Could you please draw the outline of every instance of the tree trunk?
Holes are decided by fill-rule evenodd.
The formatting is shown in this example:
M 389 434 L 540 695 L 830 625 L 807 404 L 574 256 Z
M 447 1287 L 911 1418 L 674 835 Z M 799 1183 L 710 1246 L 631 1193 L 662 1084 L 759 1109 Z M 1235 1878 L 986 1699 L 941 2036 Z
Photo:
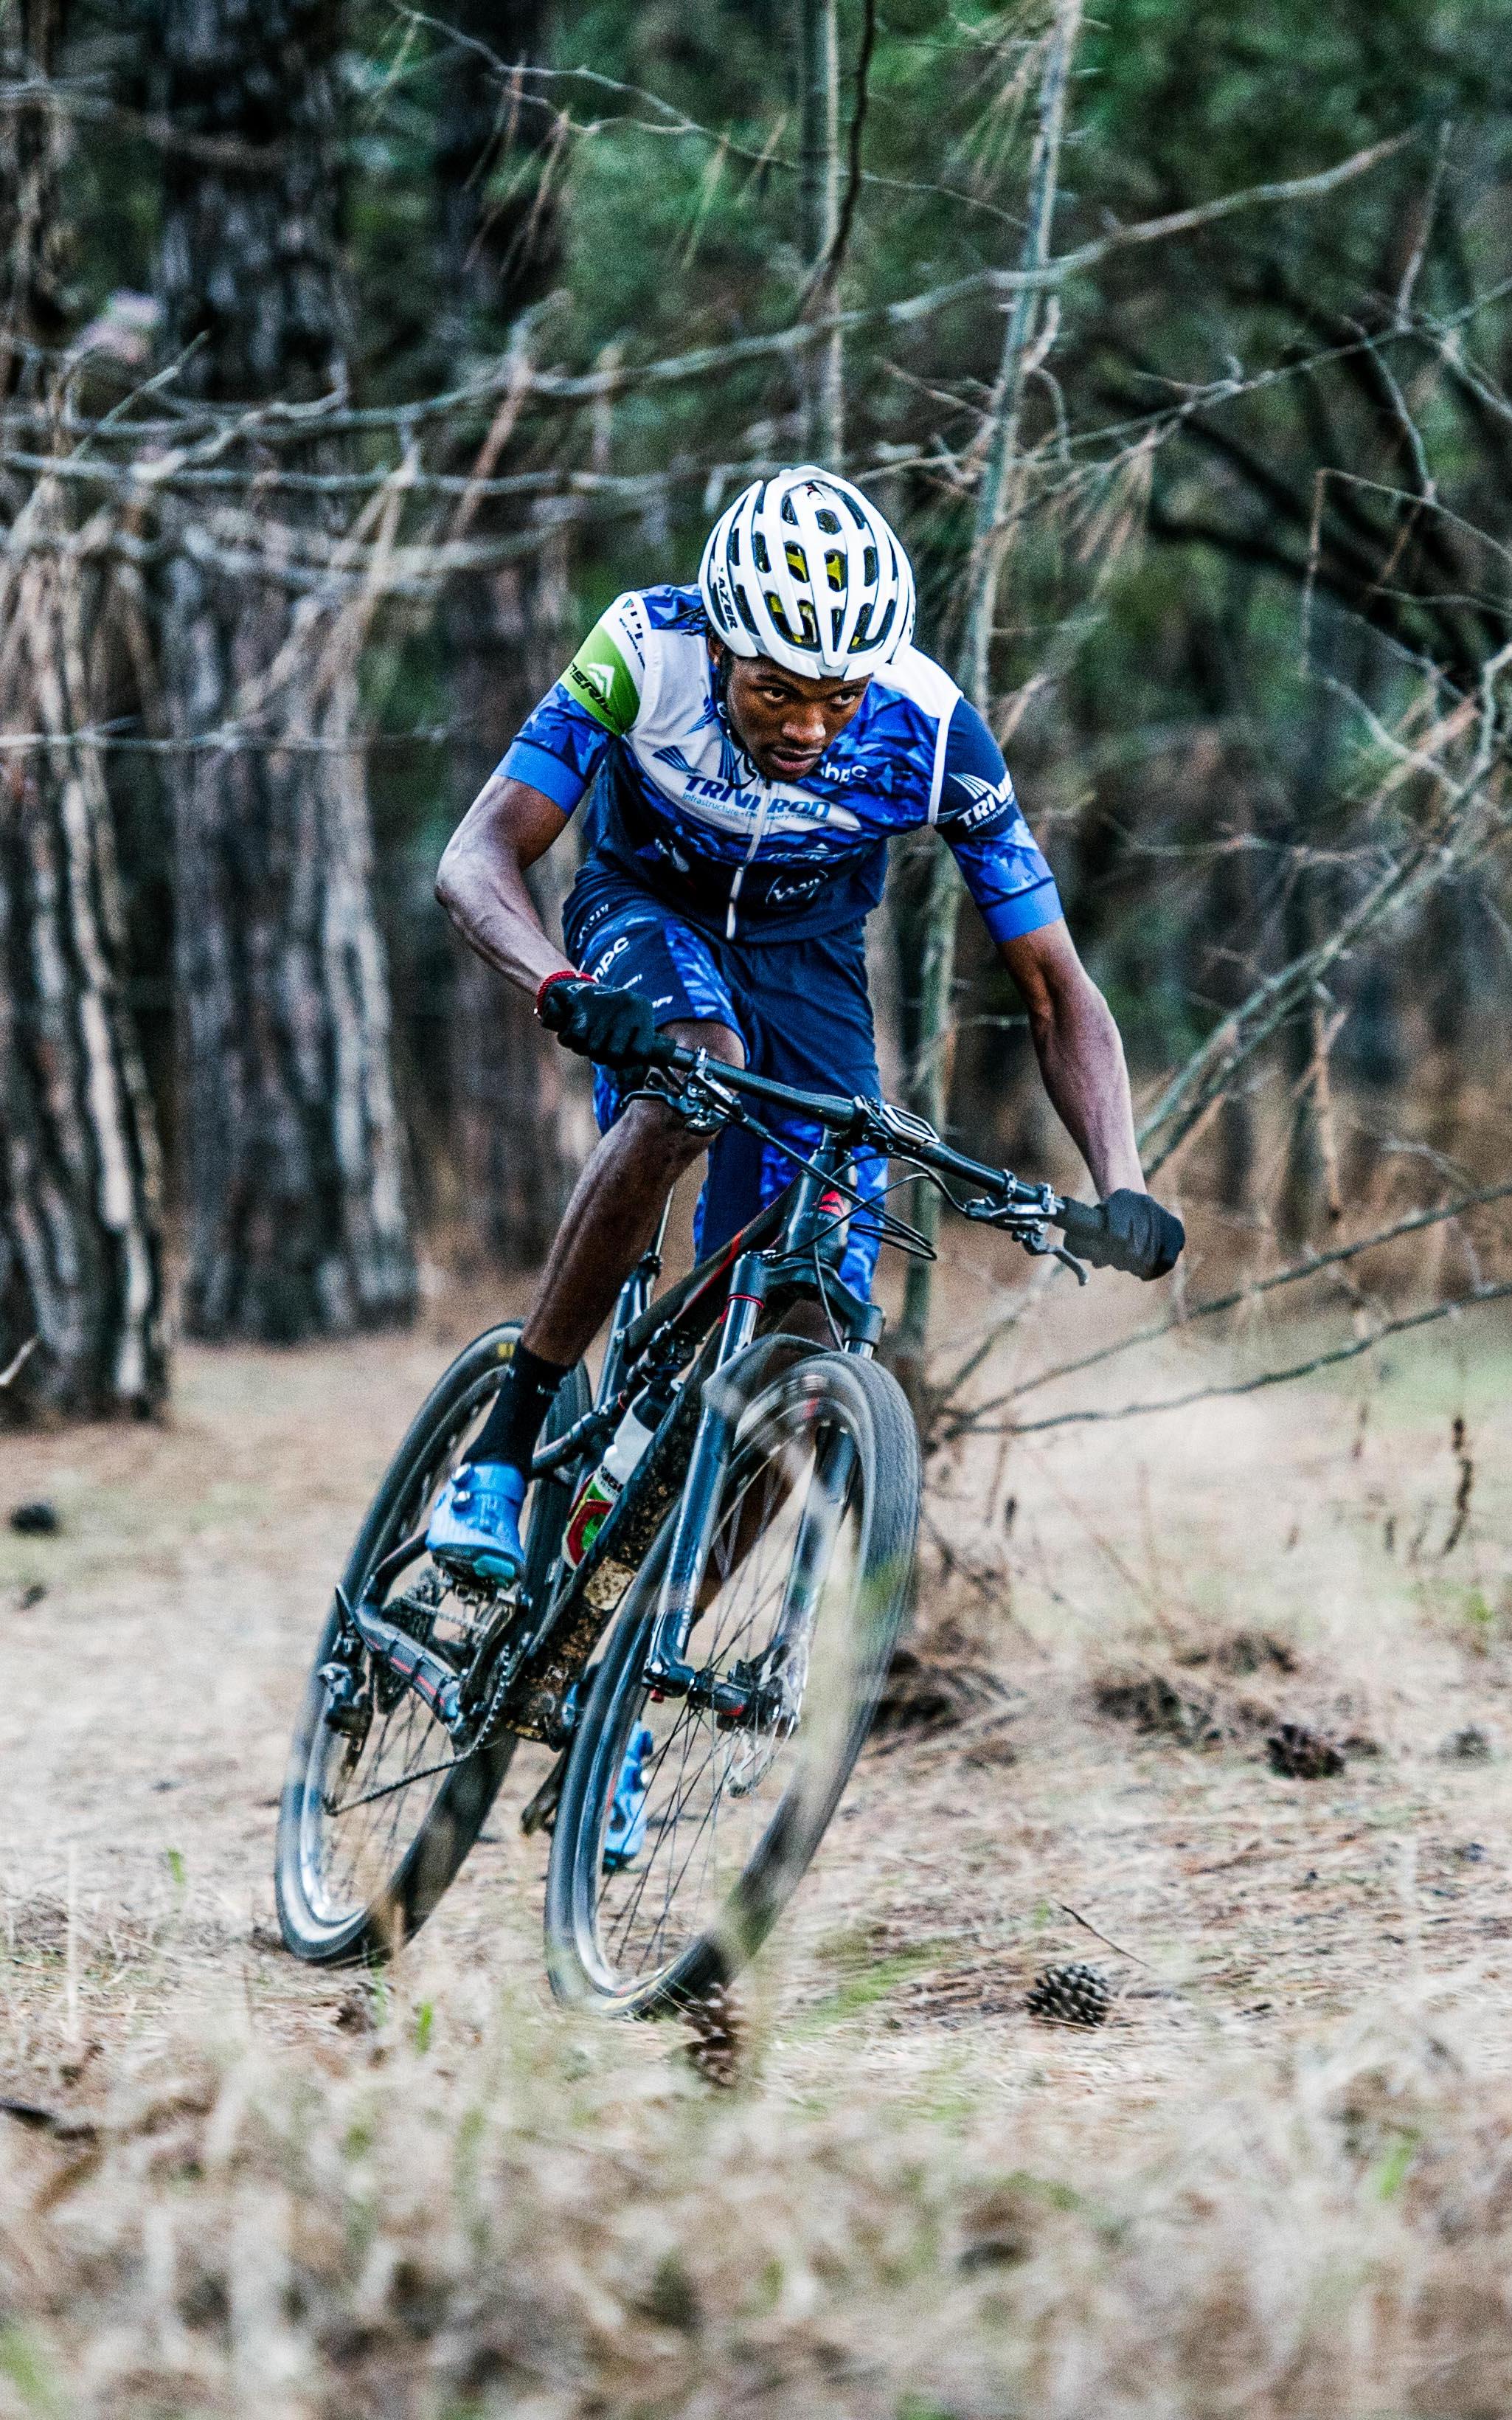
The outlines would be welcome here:
M 582 1084 L 559 1050 L 545 1046 L 528 999 L 459 944 L 449 1040 L 452 1119 L 465 1228 L 481 1254 L 509 1269 L 538 1264 L 556 1231 L 579 1162 L 579 1129 L 587 1124 Z M 438 161 L 438 271 L 455 342 L 471 350 L 482 341 L 500 344 L 510 322 L 550 289 L 562 264 L 557 210 L 518 160 L 539 150 L 544 116 L 526 108 L 508 112 L 515 151 L 507 202 L 490 202 L 487 178 L 500 147 L 501 95 L 496 73 L 478 51 L 459 47 L 451 59 Z M 453 698 L 453 771 L 459 810 L 491 774 L 525 716 L 559 672 L 567 612 L 561 546 L 554 545 L 520 565 L 453 582 L 443 615 Z M 463 0 L 449 11 L 448 22 L 511 65 L 541 55 L 548 12 L 540 0 Z M 565 843 L 536 869 L 532 887 L 548 927 L 564 893 Z M 473 529 L 489 525 L 485 503 Z
M 36 95 L 6 100 L 0 130 L 0 396 L 11 393 L 24 373 L 29 348 L 56 346 L 66 332 L 67 315 L 62 297 L 65 235 L 55 203 L 64 123 L 54 105 Z M 33 85 L 52 72 L 62 27 L 64 0 L 12 0 L 0 18 L 0 81 L 16 87 Z
M 173 764 L 177 918 L 176 975 L 187 1223 L 186 1326 L 197 1335 L 285 1342 L 386 1323 L 411 1311 L 415 1285 L 392 1072 L 385 956 L 373 905 L 369 819 L 357 725 L 357 613 L 335 582 L 295 606 L 275 567 L 223 570 L 192 527 L 166 581 L 165 670 L 171 723 L 185 750 Z M 187 392 L 215 401 L 307 400 L 345 384 L 346 291 L 338 256 L 336 120 L 342 10 L 328 0 L 163 0 L 158 16 L 163 106 L 176 126 L 243 146 L 238 163 L 208 165 L 202 154 L 167 153 L 160 282 L 171 346 L 199 345 L 181 375 Z M 277 458 L 287 468 L 331 469 L 343 456 L 316 439 Z M 287 522 L 323 507 L 272 488 L 268 513 Z M 223 751 L 203 741 L 231 725 L 234 744 Z
M 161 1187 L 156 1135 L 136 1042 L 121 992 L 122 919 L 110 818 L 99 747 L 86 736 L 98 719 L 101 576 L 81 562 L 63 490 L 42 476 L 10 525 L 0 581 L 0 732 L 25 744 L 0 752 L 0 1417 L 150 1414 L 165 1395 L 167 1367 L 162 1328 Z M 0 108 L 0 394 L 27 377 L 35 394 L 45 374 L 35 349 L 57 344 L 67 325 L 58 287 L 63 237 L 56 202 L 64 121 L 44 101 L 12 99 Z M 0 77 L 21 85 L 51 73 L 61 20 L 60 0 L 23 0 L 0 34 Z
M 580 1129 L 587 1125 L 584 1076 L 542 1034 L 529 998 L 458 942 L 450 1066 L 455 1149 L 465 1226 L 478 1250 L 504 1268 L 537 1265 L 554 1235 L 581 1158 Z M 457 729 L 453 752 L 459 801 L 471 798 L 499 760 L 531 706 L 555 676 L 563 617 L 561 582 L 548 557 L 534 565 L 454 584 L 446 613 Z M 532 888 L 548 928 L 553 930 L 565 892 L 570 834 L 532 872 Z
M 3 1417 L 147 1415 L 162 1403 L 168 1375 L 162 1325 L 160 1166 L 150 1102 L 121 987 L 122 923 L 109 812 L 99 750 L 85 734 L 94 721 L 85 650 L 90 622 L 77 562 L 60 550 L 68 527 L 58 490 L 43 481 L 10 534 L 9 566 L 0 595 L 0 727 L 8 735 L 38 734 L 39 744 L 0 755 L 0 1368 L 36 1341 L 0 1395 Z

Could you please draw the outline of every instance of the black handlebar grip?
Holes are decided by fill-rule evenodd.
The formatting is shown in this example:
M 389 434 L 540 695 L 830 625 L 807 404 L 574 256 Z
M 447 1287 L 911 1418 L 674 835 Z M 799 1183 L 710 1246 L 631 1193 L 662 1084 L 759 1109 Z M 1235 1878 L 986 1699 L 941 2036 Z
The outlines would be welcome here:
M 1069 1200 L 1064 1202 L 1056 1221 L 1061 1228 L 1067 1246 L 1073 1250 L 1088 1250 L 1107 1243 L 1107 1219 L 1105 1211 L 1100 1203 L 1090 1205 Z

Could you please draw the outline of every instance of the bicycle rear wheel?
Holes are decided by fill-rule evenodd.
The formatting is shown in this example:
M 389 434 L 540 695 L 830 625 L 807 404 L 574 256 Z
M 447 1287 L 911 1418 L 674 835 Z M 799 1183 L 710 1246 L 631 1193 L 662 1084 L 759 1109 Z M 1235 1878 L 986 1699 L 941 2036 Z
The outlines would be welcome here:
M 725 1477 L 688 1655 L 703 1673 L 748 1688 L 748 1714 L 733 1722 L 685 1699 L 656 1699 L 645 1680 L 673 1518 L 670 1517 L 622 1606 L 573 1744 L 553 1841 L 546 1911 L 548 1968 L 558 1997 L 609 2012 L 648 2017 L 688 2003 L 733 1977 L 764 1939 L 817 1850 L 867 1733 L 904 1613 L 912 1573 L 921 1484 L 917 1434 L 901 1389 L 877 1365 L 837 1353 L 808 1355 L 757 1394 L 741 1416 Z M 633 1741 L 643 1790 L 632 1855 L 609 1846 L 610 1808 Z
M 427 1919 L 476 1839 L 517 1746 L 511 1734 L 459 1759 L 447 1730 L 412 1689 L 364 1656 L 362 1679 L 367 1722 L 360 1733 L 338 1732 L 327 1720 L 334 1700 L 326 1674 L 342 1623 L 334 1603 L 322 1631 L 293 1741 L 280 1807 L 275 1869 L 278 1909 L 285 1943 L 301 1959 L 324 1965 L 377 1961 L 390 1955 Z M 465 1664 L 491 1613 L 487 1599 L 465 1600 L 422 1550 L 385 1578 L 384 1561 L 424 1531 L 436 1495 L 460 1461 L 496 1391 L 519 1333 L 513 1322 L 474 1339 L 439 1380 L 410 1426 L 373 1499 L 341 1579 L 348 1605 L 368 1598 L 388 1618 Z M 533 1592 L 556 1552 L 570 1491 L 554 1479 L 535 1487 L 530 1500 L 525 1589 Z M 587 1380 L 579 1365 L 558 1390 L 547 1435 L 558 1435 L 589 1405 Z

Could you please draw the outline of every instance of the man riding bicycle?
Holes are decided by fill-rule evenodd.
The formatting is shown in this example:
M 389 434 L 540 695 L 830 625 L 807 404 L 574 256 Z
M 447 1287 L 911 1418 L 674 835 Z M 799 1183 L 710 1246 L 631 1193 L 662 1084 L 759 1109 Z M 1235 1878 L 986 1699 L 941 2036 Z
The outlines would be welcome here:
M 611 1310 L 621 1285 L 655 1234 L 670 1187 L 705 1144 L 657 1100 L 635 1093 L 656 1035 L 799 1088 L 872 1096 L 880 1091 L 864 957 L 863 921 L 881 899 L 888 840 L 936 824 L 1024 1000 L 1045 1087 L 1103 1200 L 1111 1257 L 1149 1280 L 1168 1274 L 1185 1243 L 1181 1223 L 1145 1192 L 1123 1051 L 1111 1013 L 1074 952 L 1050 870 L 1031 838 L 996 741 L 948 675 L 911 644 L 916 594 L 908 557 L 883 515 L 856 488 L 827 471 L 803 466 L 753 484 L 724 512 L 705 543 L 698 585 L 628 592 L 609 610 L 525 725 L 447 846 L 437 894 L 471 947 L 533 997 L 540 1022 L 595 1065 L 595 1110 L 604 1136 L 575 1189 L 521 1339 L 483 1431 L 437 1503 L 426 1544 L 449 1565 L 506 1585 L 522 1566 L 519 1523 L 532 1452 L 554 1393 Z M 696 1223 L 700 1251 L 713 1251 L 790 1181 L 793 1157 L 733 1127 L 716 1140 Z M 524 878 L 587 796 L 584 857 L 563 917 L 568 960 L 546 935 Z M 850 1220 L 841 1274 L 857 1294 L 868 1293 L 879 1240 L 862 1207 Z M 875 1155 L 859 1155 L 853 1174 L 862 1201 L 879 1196 L 886 1173 Z M 802 1152 L 814 1136 L 790 1124 L 786 1140 Z

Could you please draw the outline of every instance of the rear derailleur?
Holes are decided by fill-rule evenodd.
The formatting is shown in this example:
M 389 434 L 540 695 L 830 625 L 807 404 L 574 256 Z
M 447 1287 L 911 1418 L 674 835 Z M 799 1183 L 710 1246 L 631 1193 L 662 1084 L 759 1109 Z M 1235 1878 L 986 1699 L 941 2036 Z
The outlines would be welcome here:
M 378 1608 L 364 1600 L 354 1608 L 338 1588 L 336 1594 L 342 1618 L 330 1659 L 319 1669 L 327 1693 L 326 1726 L 348 1741 L 347 1769 L 358 1760 L 375 1714 L 390 1714 L 409 1690 L 419 1696 L 449 1733 L 459 1755 L 486 1745 L 496 1732 L 506 1695 L 527 1644 L 520 1597 L 430 1572 L 412 1589 Z M 434 1636 L 448 1593 L 456 1597 L 468 1637 L 458 1649 Z M 515 1652 L 510 1652 L 510 1629 L 517 1631 Z

